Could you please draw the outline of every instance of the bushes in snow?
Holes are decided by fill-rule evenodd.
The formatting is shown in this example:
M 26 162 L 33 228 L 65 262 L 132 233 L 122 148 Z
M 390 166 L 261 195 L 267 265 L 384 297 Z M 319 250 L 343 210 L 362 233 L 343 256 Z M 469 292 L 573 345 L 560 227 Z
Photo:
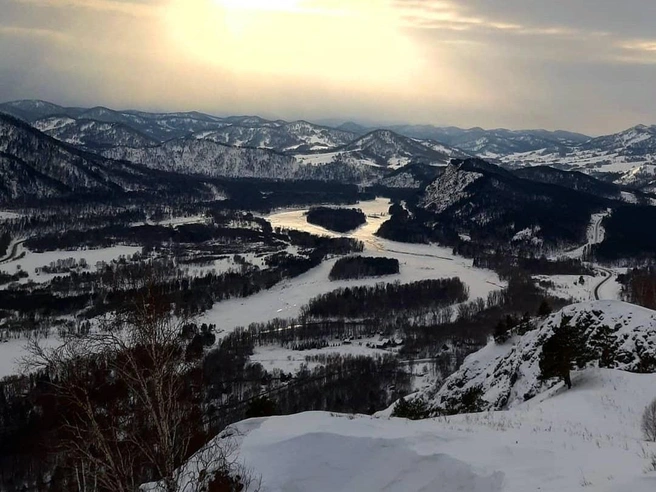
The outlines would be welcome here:
M 427 403 L 421 399 L 406 400 L 405 398 L 401 398 L 396 404 L 391 415 L 392 417 L 405 418 L 411 420 L 419 420 L 428 418 L 430 412 Z

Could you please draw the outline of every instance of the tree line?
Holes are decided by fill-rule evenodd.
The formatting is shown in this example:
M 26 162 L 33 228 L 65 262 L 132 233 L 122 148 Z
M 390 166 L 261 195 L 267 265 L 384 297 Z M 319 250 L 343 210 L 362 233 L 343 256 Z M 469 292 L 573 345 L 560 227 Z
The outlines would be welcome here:
M 332 266 L 329 276 L 331 281 L 340 280 L 359 279 L 363 278 L 398 274 L 400 270 L 398 259 L 376 257 L 372 257 L 352 256 L 352 257 L 341 258 Z
M 366 215 L 359 209 L 334 208 L 328 207 L 311 207 L 305 216 L 308 223 L 320 226 L 326 229 L 337 232 L 344 233 L 351 231 L 366 223 Z
M 393 283 L 380 283 L 374 286 L 346 287 L 315 297 L 303 309 L 302 316 L 321 318 L 364 318 L 398 312 L 405 312 L 449 305 L 466 301 L 469 295 L 468 287 L 458 278 L 419 281 L 407 284 Z

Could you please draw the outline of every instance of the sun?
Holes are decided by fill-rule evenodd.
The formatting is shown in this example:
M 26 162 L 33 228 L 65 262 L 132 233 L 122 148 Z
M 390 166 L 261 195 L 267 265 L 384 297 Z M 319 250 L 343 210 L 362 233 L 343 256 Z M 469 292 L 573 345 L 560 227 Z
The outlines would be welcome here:
M 300 0 L 215 0 L 220 6 L 229 9 L 273 11 L 283 11 L 294 10 L 299 6 Z

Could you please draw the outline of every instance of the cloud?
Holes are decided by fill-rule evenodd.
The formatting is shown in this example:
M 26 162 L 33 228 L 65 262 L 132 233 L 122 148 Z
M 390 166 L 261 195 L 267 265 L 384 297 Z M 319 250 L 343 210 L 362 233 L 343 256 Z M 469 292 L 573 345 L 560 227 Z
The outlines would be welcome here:
M 472 12 L 472 8 L 467 8 L 464 2 L 456 2 L 445 0 L 393 0 L 393 5 L 406 22 L 407 26 L 420 29 L 426 29 L 464 31 L 475 29 L 479 30 L 498 31 L 522 35 L 561 36 L 572 36 L 580 34 L 579 30 L 561 26 L 528 25 L 515 22 L 502 18 L 491 18 Z
M 30 5 L 61 9 L 82 9 L 96 11 L 118 13 L 132 16 L 143 17 L 149 17 L 155 14 L 159 7 L 161 2 L 146 0 L 11 0 L 15 2 Z
M 63 32 L 49 29 L 37 28 L 30 27 L 8 26 L 0 25 L 0 35 L 4 35 L 22 37 L 26 37 L 47 38 L 52 41 L 63 42 L 70 41 L 71 38 Z

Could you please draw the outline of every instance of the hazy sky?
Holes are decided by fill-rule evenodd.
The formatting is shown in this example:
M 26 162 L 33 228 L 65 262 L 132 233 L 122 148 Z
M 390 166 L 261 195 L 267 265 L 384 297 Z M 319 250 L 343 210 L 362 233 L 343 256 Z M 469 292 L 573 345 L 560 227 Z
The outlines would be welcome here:
M 650 0 L 9 0 L 0 0 L 0 100 L 39 98 L 66 105 L 104 105 L 109 107 L 166 110 L 198 110 L 219 114 L 257 114 L 292 119 L 340 118 L 376 122 L 406 122 L 490 127 L 567 129 L 596 134 L 614 132 L 639 123 L 656 123 L 656 1 Z

